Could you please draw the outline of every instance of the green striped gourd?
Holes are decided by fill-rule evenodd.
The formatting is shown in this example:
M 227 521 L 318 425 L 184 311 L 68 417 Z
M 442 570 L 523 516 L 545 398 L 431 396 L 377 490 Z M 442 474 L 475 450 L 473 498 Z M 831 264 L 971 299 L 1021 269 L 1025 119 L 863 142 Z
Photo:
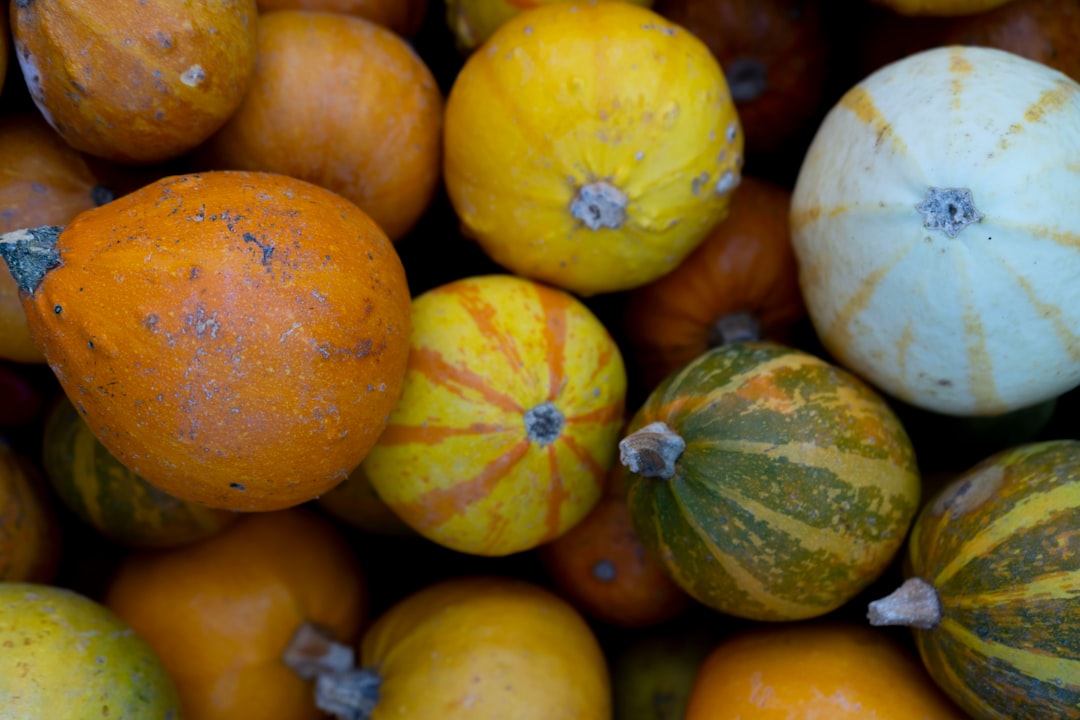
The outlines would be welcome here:
M 43 469 L 57 496 L 73 513 L 108 538 L 128 546 L 154 548 L 174 547 L 210 537 L 233 521 L 237 513 L 214 509 L 179 499 L 154 487 L 120 463 L 95 436 L 69 400 L 62 396 L 49 413 L 43 431 Z
M 899 550 L 918 508 L 920 489 L 914 450 L 904 429 L 882 397 L 850 373 L 809 353 L 772 342 L 730 344 L 709 350 L 659 383 L 634 417 L 620 445 L 620 460 L 627 466 L 628 498 L 635 529 L 644 544 L 660 556 L 677 583 L 702 603 L 727 614 L 758 620 L 794 620 L 818 616 L 840 607 L 880 575 Z
M 875 625 L 897 624 L 913 626 L 917 648 L 932 678 L 976 720 L 1075 720 L 1080 718 L 1080 440 L 1048 440 L 1018 445 L 991 455 L 947 485 L 921 510 L 912 529 L 905 568 L 908 578 L 894 594 L 870 604 L 869 619 Z

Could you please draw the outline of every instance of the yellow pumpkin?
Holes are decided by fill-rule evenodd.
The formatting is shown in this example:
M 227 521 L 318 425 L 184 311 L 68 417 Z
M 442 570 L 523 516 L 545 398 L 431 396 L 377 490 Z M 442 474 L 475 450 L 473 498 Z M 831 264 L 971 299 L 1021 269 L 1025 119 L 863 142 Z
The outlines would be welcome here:
M 336 717 L 375 720 L 506 720 L 610 720 L 612 701 L 608 668 L 598 640 L 580 614 L 551 591 L 529 582 L 496 576 L 458 576 L 424 587 L 394 604 L 363 634 L 357 670 L 318 677 L 316 700 L 322 709 L 335 711 Z
M 100 603 L 68 589 L 36 583 L 0 582 L 0 719 L 23 720 L 111 718 L 149 720 L 181 720 L 177 689 L 158 656 L 142 637 Z
M 447 22 L 460 50 L 467 53 L 473 51 L 490 37 L 504 23 L 525 10 L 563 0 L 446 0 Z M 653 5 L 652 0 L 623 0 L 640 6 L 649 7 Z
M 379 496 L 414 530 L 445 547 L 477 555 L 502 555 L 527 550 L 561 535 L 580 520 L 601 498 L 605 477 L 613 463 L 625 405 L 626 373 L 619 349 L 602 323 L 585 305 L 570 294 L 527 279 L 509 275 L 492 274 L 456 280 L 425 292 L 413 299 L 411 344 L 403 391 L 382 434 L 361 465 Z
M 551 284 L 584 296 L 633 288 L 671 271 L 727 213 L 730 195 L 739 182 L 743 157 L 743 134 L 722 69 L 707 47 L 696 36 L 648 9 L 621 2 L 563 2 L 522 12 L 500 27 L 481 50 L 470 56 L 455 79 L 447 99 L 444 130 L 444 176 L 450 199 L 466 234 L 475 238 L 492 260 L 516 274 Z

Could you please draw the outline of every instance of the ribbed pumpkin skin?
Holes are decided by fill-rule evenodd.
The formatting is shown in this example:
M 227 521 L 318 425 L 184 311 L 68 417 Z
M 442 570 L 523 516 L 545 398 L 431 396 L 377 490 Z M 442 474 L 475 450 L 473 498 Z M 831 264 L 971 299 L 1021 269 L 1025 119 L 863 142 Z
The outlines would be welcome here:
M 935 628 L 915 630 L 915 640 L 928 671 L 957 703 L 978 719 L 1013 720 L 1080 719 L 1080 573 L 1080 440 L 1055 440 L 1021 445 L 993 455 L 960 476 L 923 508 L 911 531 L 908 557 L 910 574 L 926 580 L 937 590 L 943 618 Z
M 408 368 L 401 397 L 390 417 L 389 424 L 361 465 L 376 491 L 399 516 L 422 535 L 449 548 L 480 555 L 502 555 L 525 550 L 558 537 L 581 519 L 600 499 L 606 475 L 614 461 L 625 401 L 626 371 L 617 345 L 600 321 L 573 295 L 523 278 L 496 274 L 460 279 L 425 292 L 413 300 L 413 330 Z M 561 421 L 529 423 L 545 407 L 561 417 Z
M 475 238 L 490 258 L 510 271 L 585 296 L 628 289 L 645 284 L 673 269 L 727 213 L 731 192 L 737 187 L 743 162 L 743 133 L 722 69 L 701 40 L 652 11 L 624 2 L 558 2 L 515 15 L 491 36 L 482 51 L 471 54 L 454 80 L 445 109 L 443 174 L 450 199 L 466 233 Z
M 730 344 L 710 350 L 662 382 L 650 395 L 628 427 L 627 434 L 661 420 L 687 442 L 670 479 L 652 478 L 628 471 L 628 499 L 634 527 L 641 541 L 662 557 L 674 579 L 696 599 L 724 613 L 756 620 L 795 620 L 822 615 L 844 604 L 878 576 L 899 550 L 917 510 L 920 483 L 913 449 L 902 426 L 882 399 L 859 379 L 811 354 L 775 343 Z
M 208 538 L 240 516 L 230 511 L 217 510 L 179 499 L 152 486 L 118 461 L 100 442 L 66 397 L 61 397 L 48 416 L 43 431 L 43 469 L 58 497 L 75 514 L 104 535 L 122 544 L 139 547 L 172 547 Z

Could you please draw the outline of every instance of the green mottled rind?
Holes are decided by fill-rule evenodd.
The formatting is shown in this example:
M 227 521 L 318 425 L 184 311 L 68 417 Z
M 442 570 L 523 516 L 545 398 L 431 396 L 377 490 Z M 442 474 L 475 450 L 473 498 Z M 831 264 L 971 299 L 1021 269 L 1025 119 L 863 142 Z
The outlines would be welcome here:
M 655 421 L 663 421 L 687 442 L 670 479 L 648 478 L 628 472 L 628 494 L 635 530 L 645 545 L 657 552 L 678 584 L 699 601 L 724 613 L 757 620 L 793 620 L 820 616 L 844 604 L 879 576 L 901 547 L 918 507 L 920 485 L 914 450 L 900 422 L 880 396 L 849 373 L 810 354 L 769 342 L 721 346 L 705 353 L 657 386 L 633 419 L 626 434 Z
M 48 417 L 43 433 L 43 468 L 50 483 L 63 503 L 75 514 L 104 535 L 120 543 L 135 547 L 157 548 L 174 547 L 208 538 L 227 526 L 238 516 L 233 512 L 213 509 L 177 498 L 154 487 L 119 462 L 94 435 L 70 401 L 62 397 Z
M 0 716 L 6 720 L 21 720 L 113 718 L 148 720 L 182 720 L 178 692 L 159 659 L 143 639 L 105 607 L 68 589 L 32 583 L 0 583 Z
M 916 631 L 917 647 L 931 675 L 957 703 L 975 717 L 1007 720 L 1080 720 L 1080 440 L 1058 440 L 1022 444 L 989 457 L 947 485 L 920 513 L 912 530 L 907 571 L 930 582 L 939 593 L 943 622 L 934 628 Z

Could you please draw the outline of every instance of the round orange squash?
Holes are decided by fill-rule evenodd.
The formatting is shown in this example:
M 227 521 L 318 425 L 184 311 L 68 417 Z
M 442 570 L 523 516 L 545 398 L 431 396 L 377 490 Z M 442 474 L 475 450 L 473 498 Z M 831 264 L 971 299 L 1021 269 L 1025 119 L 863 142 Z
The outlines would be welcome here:
M 583 296 L 625 290 L 645 284 L 670 271 L 726 216 L 730 195 L 738 185 L 743 159 L 743 132 L 720 65 L 699 38 L 652 11 L 623 2 L 559 2 L 520 13 L 500 27 L 481 50 L 469 56 L 450 89 L 445 114 L 443 174 L 450 199 L 467 235 L 474 238 L 493 261 L 515 274 L 548 283 Z
M 835 622 L 819 621 L 808 623 L 786 624 L 757 627 L 723 640 L 709 654 L 697 672 L 684 720 L 788 720 L 792 718 L 826 718 L 830 720 L 867 720 L 872 717 L 893 720 L 964 720 L 966 716 L 940 691 L 914 655 L 888 635 L 865 626 Z
M 113 199 L 113 192 L 101 183 L 82 155 L 69 146 L 38 113 L 20 113 L 0 118 L 0 233 L 38 225 L 63 225 L 79 213 Z M 17 286 L 5 264 L 0 264 L 0 358 L 24 362 L 44 362 L 44 355 L 32 341 L 24 312 L 19 301 Z
M 600 499 L 607 473 L 612 466 L 625 403 L 626 372 L 618 346 L 599 319 L 572 294 L 512 275 L 493 274 L 459 279 L 424 292 L 413 300 L 413 334 L 403 391 L 386 428 L 361 465 L 377 493 L 413 530 L 446 547 L 477 555 L 503 555 L 527 550 L 560 536 L 579 521 Z
M 392 30 L 401 36 L 408 38 L 415 34 L 422 23 L 428 8 L 429 0 L 256 0 L 260 12 L 268 12 L 276 10 L 309 10 L 334 12 L 355 15 L 369 20 Z
M 252 89 L 232 117 L 197 155 L 212 167 L 278 172 L 300 178 L 338 192 L 364 209 L 394 241 L 401 237 L 413 226 L 431 202 L 440 179 L 443 100 L 433 74 L 405 40 L 386 28 L 359 17 L 325 12 L 283 10 L 260 15 L 258 22 L 258 55 Z
M 347 543 L 328 520 L 306 509 L 248 514 L 219 534 L 203 542 L 169 550 L 140 550 L 124 557 L 105 591 L 104 603 L 141 635 L 156 652 L 178 688 L 186 719 L 221 720 L 243 717 L 264 720 L 316 720 L 323 717 L 315 708 L 312 684 L 297 676 L 282 660 L 296 629 L 309 622 L 323 628 L 341 643 L 354 643 L 365 616 L 367 599 L 363 574 Z
M 234 112 L 247 90 L 254 69 L 256 0 L 225 0 L 214 2 L 115 0 L 106 6 L 77 0 L 21 1 L 11 3 L 11 26 L 17 58 L 33 101 L 52 126 L 76 149 L 122 163 L 152 163 L 176 157 L 199 145 Z
M 634 531 L 625 499 L 608 493 L 586 516 L 562 536 L 537 548 L 542 563 L 557 589 L 586 616 L 618 627 L 639 628 L 656 625 L 672 619 L 691 606 L 690 596 L 675 583 L 662 563 L 643 546 Z
M 338 484 L 357 466 L 382 431 L 399 394 L 408 356 L 410 300 L 404 269 L 393 245 L 366 214 L 337 194 L 298 179 L 274 174 L 223 171 L 163 178 L 109 204 L 80 214 L 61 231 L 37 229 L 0 238 L 0 249 L 19 284 L 31 331 L 66 393 L 103 445 L 134 473 L 173 496 L 217 508 L 247 511 L 280 509 L 310 500 Z M 44 266 L 27 258 L 47 258 Z
M 566 602 L 537 584 L 503 577 L 470 575 L 454 577 L 426 586 L 394 603 L 363 635 L 357 666 L 352 672 L 320 676 L 316 685 L 319 705 L 339 718 L 418 720 L 611 720 L 610 678 L 601 646 L 586 621 Z
M 788 343 L 798 322 L 806 318 L 787 218 L 790 204 L 790 192 L 782 186 L 754 177 L 745 177 L 733 197 L 730 216 L 712 229 L 704 241 L 669 274 L 630 292 L 626 308 L 626 332 L 647 390 L 710 348 L 732 342 L 763 339 Z
M 60 527 L 51 507 L 41 474 L 25 455 L 18 451 L 0 436 L 0 582 L 51 582 L 57 569 L 59 558 Z

